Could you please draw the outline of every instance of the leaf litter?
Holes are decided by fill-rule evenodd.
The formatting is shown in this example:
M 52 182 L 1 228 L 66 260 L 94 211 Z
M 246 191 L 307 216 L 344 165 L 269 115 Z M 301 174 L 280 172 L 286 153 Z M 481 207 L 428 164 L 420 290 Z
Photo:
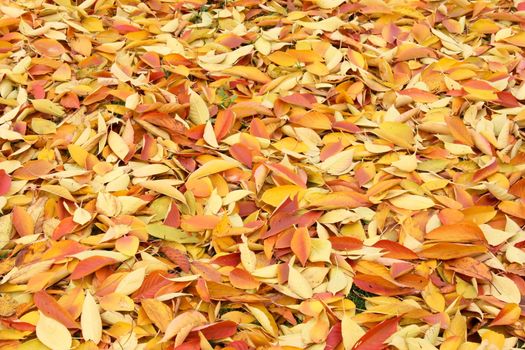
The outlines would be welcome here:
M 357 350 L 392 349 L 513 349 L 525 341 L 523 297 L 525 293 L 525 196 L 523 131 L 525 112 L 523 2 L 485 1 L 265 1 L 63 0 L 41 1 L 27 0 L 0 4 L 0 213 L 0 349 L 353 349 Z

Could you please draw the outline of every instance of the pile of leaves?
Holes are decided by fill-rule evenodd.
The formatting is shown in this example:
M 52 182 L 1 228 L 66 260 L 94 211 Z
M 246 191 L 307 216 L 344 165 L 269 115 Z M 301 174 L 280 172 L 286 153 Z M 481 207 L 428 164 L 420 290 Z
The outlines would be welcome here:
M 237 350 L 260 349 L 430 350 L 513 349 L 525 339 L 525 310 L 521 304 L 525 291 L 525 157 L 522 128 L 525 124 L 525 1 L 325 0 L 19 0 L 0 3 L 0 350 L 90 349 Z

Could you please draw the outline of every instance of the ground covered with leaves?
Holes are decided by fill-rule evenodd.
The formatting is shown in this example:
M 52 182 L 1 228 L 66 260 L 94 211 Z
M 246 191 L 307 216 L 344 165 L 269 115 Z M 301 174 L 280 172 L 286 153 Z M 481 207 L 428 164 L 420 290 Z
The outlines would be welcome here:
M 432 350 L 511 349 L 523 345 L 525 278 L 525 148 L 522 128 L 525 124 L 525 1 L 295 0 L 10 0 L 0 3 L 0 350 L 135 349 L 189 350 L 196 349 Z

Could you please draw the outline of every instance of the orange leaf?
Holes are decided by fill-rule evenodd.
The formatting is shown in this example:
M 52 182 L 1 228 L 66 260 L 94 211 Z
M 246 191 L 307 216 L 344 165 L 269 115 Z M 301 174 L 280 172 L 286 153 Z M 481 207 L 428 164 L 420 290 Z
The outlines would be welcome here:
M 490 324 L 490 326 L 497 326 L 512 325 L 518 321 L 521 315 L 521 309 L 519 305 L 514 303 L 507 303 L 500 311 L 498 314 Z
M 311 246 L 311 241 L 310 236 L 308 232 L 308 229 L 304 227 L 300 227 L 295 231 L 291 240 L 291 244 L 290 246 L 292 250 L 299 260 L 304 267 L 310 254 Z
M 463 243 L 485 241 L 484 235 L 480 228 L 476 224 L 468 222 L 462 222 L 464 223 L 459 223 L 447 225 L 443 225 L 425 234 L 425 239 L 432 240 L 448 242 L 465 242 Z
M 445 120 L 450 132 L 455 139 L 464 144 L 469 146 L 473 146 L 474 142 L 468 130 L 465 125 L 461 119 L 455 116 L 445 116 Z
M 259 70 L 258 68 L 250 66 L 235 66 L 235 67 L 224 69 L 223 73 L 229 74 L 262 83 L 267 83 L 271 81 L 271 78 L 267 75 Z
M 353 350 L 380 350 L 385 348 L 388 346 L 384 342 L 393 334 L 397 331 L 398 326 L 401 316 L 400 316 L 383 321 L 372 328 L 364 335 L 359 339 L 352 349 Z
M 66 309 L 63 308 L 54 298 L 44 291 L 39 291 L 34 294 L 34 302 L 37 308 L 43 313 L 47 316 L 54 319 L 62 324 L 68 328 L 79 328 L 79 325 L 73 318 Z
M 13 223 L 14 228 L 20 236 L 25 236 L 34 234 L 35 226 L 33 219 L 25 209 L 25 208 L 19 206 L 15 206 L 12 211 Z
M 488 266 L 481 262 L 471 257 L 465 257 L 449 261 L 446 263 L 446 267 L 451 270 L 455 271 L 461 274 L 479 279 L 488 281 L 492 280 L 492 275 Z
M 116 260 L 108 257 L 98 256 L 92 256 L 81 261 L 77 264 L 74 270 L 71 275 L 71 279 L 74 280 L 80 279 L 93 273 L 105 266 L 110 265 L 117 263 Z
M 76 222 L 73 221 L 73 216 L 69 216 L 61 220 L 58 226 L 54 230 L 52 235 L 52 239 L 57 240 L 58 240 L 64 236 L 65 236 L 74 232 L 79 226 Z
M 486 252 L 487 248 L 485 246 L 448 243 L 438 243 L 432 244 L 425 245 L 421 251 L 417 254 L 422 258 L 448 260 L 469 256 L 473 256 L 481 254 Z
M 41 177 L 48 174 L 54 167 L 49 161 L 45 160 L 32 160 L 34 161 L 29 161 L 24 164 L 24 166 L 14 171 L 12 176 L 17 179 L 26 180 L 33 180 Z
M 229 275 L 230 282 L 235 288 L 244 289 L 257 289 L 261 283 L 255 279 L 247 270 L 236 268 L 229 272 L 231 273 Z
M 475 172 L 472 179 L 473 182 L 478 182 L 484 180 L 488 177 L 496 173 L 497 173 L 500 168 L 498 163 L 496 159 L 493 160 L 493 161 L 484 167 Z
M 52 39 L 39 39 L 32 43 L 38 53 L 44 56 L 53 57 L 58 57 L 66 52 L 65 48 L 56 40 Z

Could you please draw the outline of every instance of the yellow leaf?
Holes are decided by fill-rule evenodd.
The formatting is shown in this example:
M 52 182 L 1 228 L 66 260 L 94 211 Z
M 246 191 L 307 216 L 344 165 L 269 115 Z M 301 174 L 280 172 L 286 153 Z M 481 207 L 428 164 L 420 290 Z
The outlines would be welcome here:
M 46 316 L 44 313 L 40 312 L 40 316 L 38 321 L 36 325 L 36 334 L 38 339 L 45 345 L 50 348 L 54 350 L 69 350 L 72 345 L 72 338 L 70 333 L 66 327 L 59 322 L 52 318 Z
M 246 305 L 246 307 L 250 312 L 267 332 L 273 336 L 277 336 L 278 329 L 273 317 L 263 305 L 259 305 Z
M 404 156 L 400 156 L 399 160 L 396 161 L 392 163 L 392 165 L 400 170 L 407 172 L 411 172 L 415 170 L 417 167 L 417 159 L 415 155 L 402 155 Z
M 481 336 L 482 341 L 487 344 L 487 348 L 504 349 L 505 342 L 505 338 L 504 334 L 499 333 L 488 329 L 482 329 L 478 331 Z
M 268 58 L 269 60 L 278 65 L 286 67 L 291 67 L 297 64 L 298 60 L 293 56 L 282 51 L 276 51 L 269 55 Z
M 40 185 L 40 190 L 54 194 L 60 197 L 64 198 L 73 202 L 76 202 L 76 200 L 67 189 L 61 186 L 57 185 L 42 185 L 41 187 Z
M 49 100 L 45 99 L 35 99 L 31 101 L 31 102 L 33 106 L 37 111 L 55 116 L 61 117 L 61 116 L 65 115 L 63 108 L 59 105 Z
M 75 144 L 71 144 L 68 146 L 68 150 L 73 160 L 80 166 L 85 168 L 86 164 L 86 160 L 88 156 L 89 153 L 83 148 L 82 147 Z
M 241 262 L 246 270 L 250 272 L 254 271 L 256 267 L 256 257 L 255 253 L 250 250 L 248 245 L 247 240 L 244 236 L 242 236 L 243 242 L 238 245 L 238 246 L 240 253 Z
M 57 128 L 55 123 L 49 120 L 44 119 L 35 117 L 36 118 L 32 118 L 31 123 L 31 128 L 36 134 L 40 135 L 53 134 L 56 132 L 56 128 Z
M 414 138 L 412 129 L 406 124 L 398 122 L 384 122 L 380 124 L 379 129 L 376 129 L 375 132 L 378 136 L 395 144 L 400 147 L 409 149 L 413 149 Z
M 260 199 L 264 202 L 275 207 L 281 204 L 285 199 L 289 197 L 293 197 L 299 193 L 300 197 L 304 190 L 300 187 L 296 185 L 285 185 L 273 187 L 265 191 Z
M 100 306 L 103 310 L 110 311 L 118 312 L 123 311 L 127 311 L 127 312 L 135 310 L 135 304 L 131 298 L 125 295 L 118 293 L 111 293 L 104 296 L 99 299 Z
M 333 32 L 346 23 L 339 18 L 334 16 L 317 22 L 313 22 L 297 21 L 295 23 L 306 28 L 316 30 L 321 30 L 327 32 Z
M 171 309 L 164 303 L 155 299 L 144 299 L 140 302 L 149 319 L 158 327 L 160 331 L 164 332 L 166 331 L 170 321 L 173 319 L 173 313 Z
M 422 292 L 422 296 L 426 303 L 433 311 L 438 312 L 443 312 L 445 308 L 445 300 L 444 296 L 440 293 L 438 288 L 431 283 L 429 283 L 426 288 Z
M 98 306 L 95 300 L 89 291 L 86 291 L 83 305 L 81 317 L 81 321 L 82 335 L 85 341 L 93 341 L 96 345 L 100 342 L 102 335 L 102 323 L 100 314 Z

